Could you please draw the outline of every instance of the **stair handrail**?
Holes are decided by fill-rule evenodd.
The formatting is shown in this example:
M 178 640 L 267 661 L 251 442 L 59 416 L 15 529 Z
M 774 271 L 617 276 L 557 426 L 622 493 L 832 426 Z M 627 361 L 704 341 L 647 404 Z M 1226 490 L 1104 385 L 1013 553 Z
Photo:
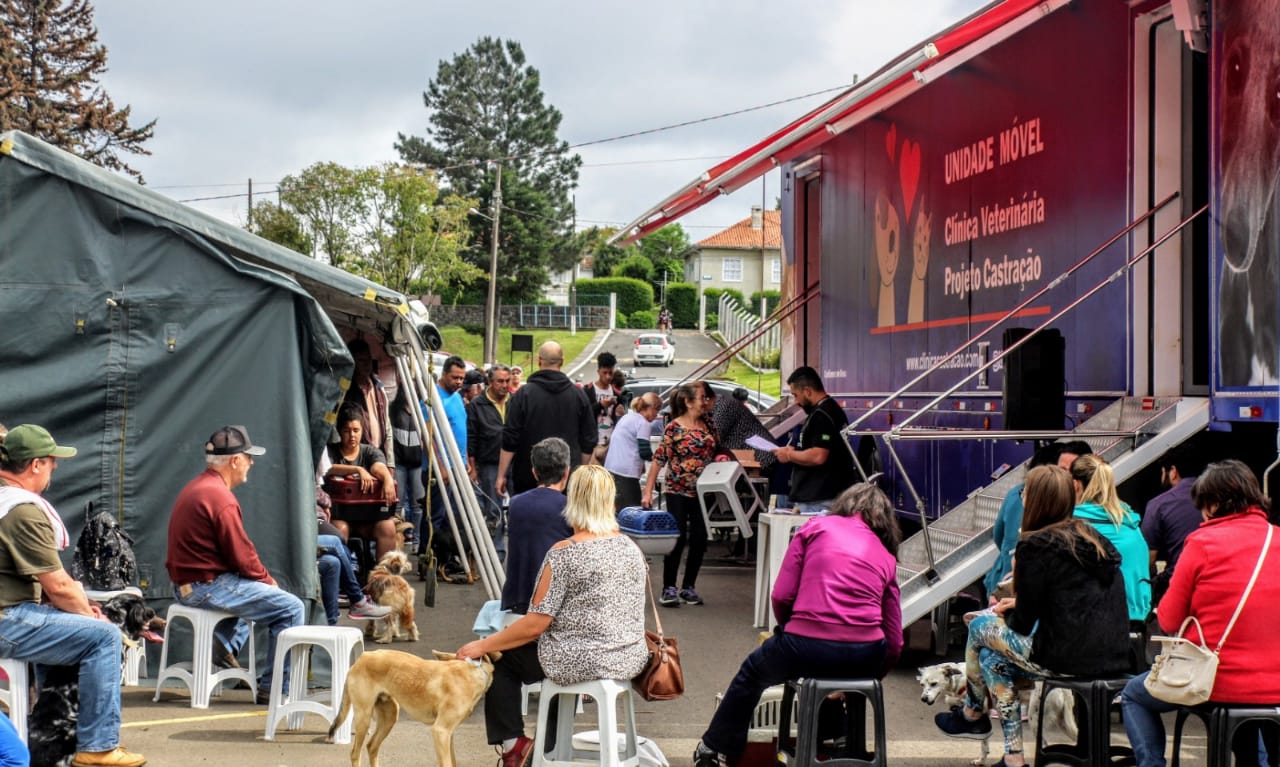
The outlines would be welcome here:
M 1016 341 L 970 373 L 953 384 L 945 391 L 911 414 L 900 423 L 895 425 L 886 436 L 886 440 L 896 439 L 902 429 L 941 402 L 971 380 L 1000 362 L 1050 325 L 1055 322 L 1124 274 L 1207 210 L 1210 204 L 1206 203 L 1126 261 L 1116 270 Z
M 885 397 L 842 430 L 846 437 L 855 433 L 860 425 L 867 419 L 910 390 L 967 349 L 974 343 L 989 334 L 1002 324 L 1016 315 L 1046 293 L 1056 287 L 1089 262 L 1161 210 L 1180 195 L 1176 190 L 1127 225 L 1109 239 L 1022 302 L 1008 311 L 985 328 L 972 335 L 949 353 L 936 361 L 931 366 L 895 391 Z
M 799 310 L 817 295 L 818 281 L 814 281 L 802 291 L 777 307 L 757 328 L 726 347 L 676 383 L 658 395 L 665 400 L 670 392 L 687 382 L 696 379 L 705 372 L 714 368 L 740 351 L 761 335 L 767 332 L 784 319 Z

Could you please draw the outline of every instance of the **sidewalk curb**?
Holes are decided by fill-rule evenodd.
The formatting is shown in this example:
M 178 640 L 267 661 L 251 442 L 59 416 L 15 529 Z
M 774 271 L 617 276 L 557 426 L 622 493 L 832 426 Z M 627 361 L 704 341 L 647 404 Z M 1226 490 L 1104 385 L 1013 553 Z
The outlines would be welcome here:
M 574 362 L 573 366 L 564 372 L 571 379 L 584 367 L 596 358 L 600 348 L 605 344 L 614 331 L 611 329 L 602 329 L 595 331 L 597 336 L 579 356 Z

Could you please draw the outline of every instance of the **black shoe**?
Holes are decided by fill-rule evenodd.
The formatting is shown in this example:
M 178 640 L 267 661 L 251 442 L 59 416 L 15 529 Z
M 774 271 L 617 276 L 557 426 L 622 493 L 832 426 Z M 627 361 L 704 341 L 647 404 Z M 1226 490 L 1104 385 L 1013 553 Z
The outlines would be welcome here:
M 217 646 L 213 651 L 212 663 L 217 669 L 221 670 L 240 669 L 238 661 L 234 654 L 224 648 Z
M 693 767 L 723 767 L 724 763 L 721 759 L 719 754 L 699 741 L 693 754 L 692 761 Z
M 969 720 L 963 715 L 963 706 L 954 706 L 947 712 L 935 715 L 935 725 L 945 734 L 949 736 L 984 740 L 990 737 L 992 729 L 990 718 L 984 715 L 974 722 Z
M 269 705 L 271 700 L 271 695 L 269 690 L 263 690 L 259 689 L 255 695 L 255 705 Z

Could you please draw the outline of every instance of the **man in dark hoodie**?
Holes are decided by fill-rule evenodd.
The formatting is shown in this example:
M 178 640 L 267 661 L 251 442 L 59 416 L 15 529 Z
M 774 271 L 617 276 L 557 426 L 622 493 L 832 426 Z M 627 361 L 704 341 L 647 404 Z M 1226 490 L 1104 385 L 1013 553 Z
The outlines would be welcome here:
M 501 495 L 507 491 L 508 468 L 511 469 L 512 495 L 537 487 L 532 470 L 530 456 L 533 445 L 549 437 L 559 437 L 571 446 L 570 468 L 587 463 L 598 440 L 598 428 L 587 395 L 559 370 L 563 363 L 563 350 L 558 342 L 548 341 L 538 348 L 539 370 L 527 378 L 524 385 L 511 396 L 503 432 L 496 490 Z

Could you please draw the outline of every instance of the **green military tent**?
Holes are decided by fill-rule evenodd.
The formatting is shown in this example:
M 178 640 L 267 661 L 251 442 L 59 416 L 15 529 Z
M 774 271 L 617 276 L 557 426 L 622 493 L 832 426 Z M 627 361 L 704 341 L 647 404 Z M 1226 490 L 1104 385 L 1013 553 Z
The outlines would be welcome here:
M 256 460 L 247 484 L 237 489 L 246 527 L 263 560 L 282 587 L 308 600 L 318 596 L 315 562 L 314 469 L 353 365 L 338 329 L 387 334 L 408 310 L 402 295 L 259 238 L 235 226 L 196 211 L 22 133 L 0 133 L 0 421 L 9 426 L 30 422 L 47 426 L 59 442 L 77 447 L 78 457 L 61 461 L 47 496 L 59 510 L 74 541 L 83 526 L 86 503 L 111 511 L 134 539 L 139 564 L 152 570 L 148 597 L 169 598 L 172 593 L 164 568 L 167 523 L 173 500 L 184 484 L 204 468 L 203 443 L 222 424 L 243 424 L 268 453 Z

